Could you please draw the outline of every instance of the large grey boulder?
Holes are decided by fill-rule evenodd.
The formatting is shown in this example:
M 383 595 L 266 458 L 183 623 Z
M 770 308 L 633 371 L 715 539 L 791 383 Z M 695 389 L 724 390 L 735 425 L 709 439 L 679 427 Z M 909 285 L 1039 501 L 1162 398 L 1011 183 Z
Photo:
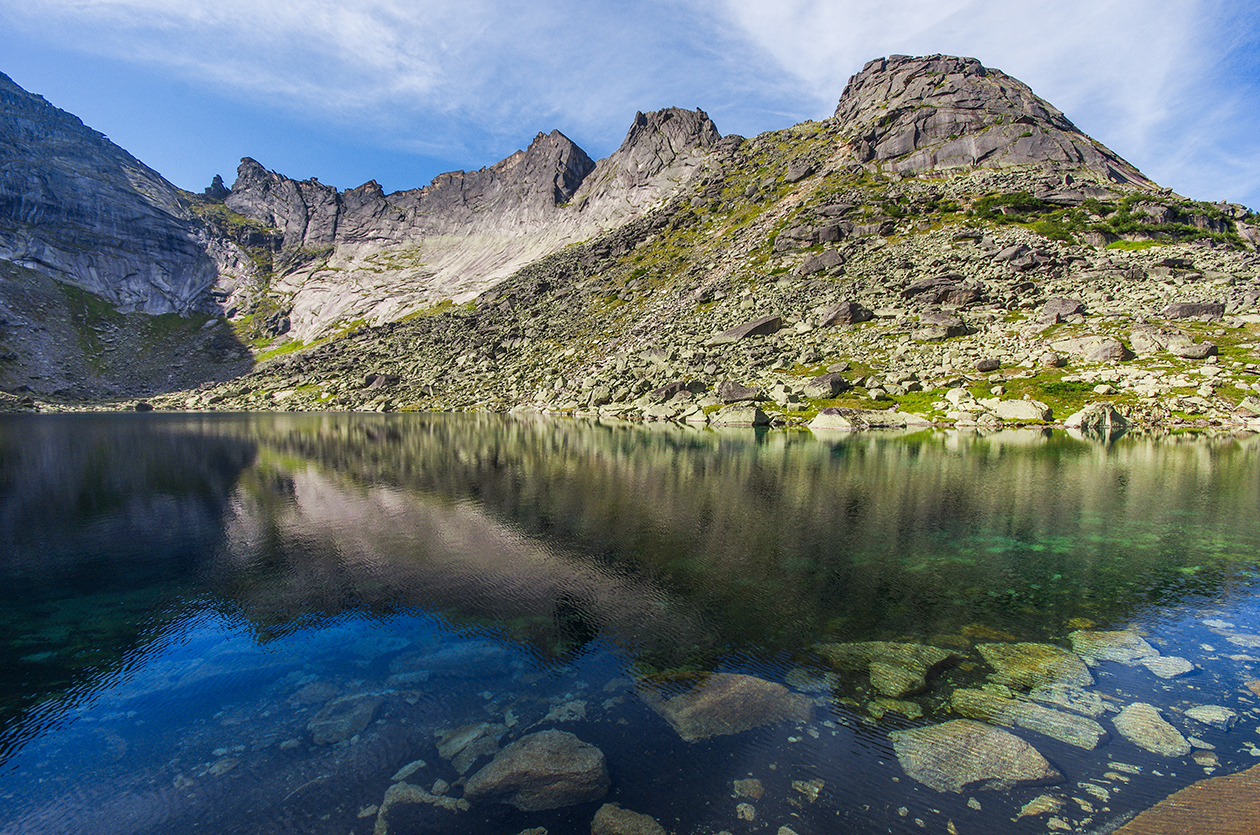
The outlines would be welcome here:
M 765 393 L 760 389 L 752 387 L 730 380 L 726 380 L 719 383 L 717 392 L 719 398 L 725 403 L 733 403 L 761 401 L 766 399 Z
M 804 387 L 804 392 L 807 397 L 818 399 L 832 398 L 852 387 L 850 383 L 841 373 L 827 373 L 811 379 Z
M 902 768 L 911 778 L 940 792 L 961 793 L 965 790 L 986 790 L 1007 791 L 1018 785 L 1042 785 L 1060 782 L 1063 776 L 1030 744 L 1016 736 L 987 724 L 967 719 L 959 719 L 940 724 L 891 733 L 895 753 Z
M 1049 324 L 1053 324 L 1063 322 L 1074 316 L 1082 316 L 1085 311 L 1084 305 L 1080 300 L 1061 297 L 1055 297 L 1048 300 L 1043 306 L 1038 316 L 1038 321 Z
M 1122 414 L 1113 407 L 1105 403 L 1093 403 L 1071 415 L 1064 421 L 1064 427 L 1078 429 L 1082 432 L 1108 434 L 1114 431 L 1127 428 L 1129 424 Z
M 1056 352 L 1073 356 L 1088 362 L 1108 362 L 1123 361 L 1131 358 L 1131 354 L 1119 340 L 1110 336 L 1097 335 L 1065 339 L 1053 342 L 1050 346 Z
M 716 427 L 752 427 L 768 425 L 770 421 L 768 416 L 759 408 L 754 405 L 737 403 L 724 407 L 712 415 L 710 419 L 710 425 Z
M 850 301 L 844 301 L 824 311 L 819 324 L 824 327 L 839 325 L 850 325 L 868 321 L 874 318 L 874 313 L 856 302 Z
M 465 784 L 464 798 L 473 804 L 491 802 L 507 804 L 523 811 L 539 811 L 558 808 L 599 800 L 607 793 L 610 783 L 605 757 L 601 750 L 566 732 L 555 730 L 546 730 L 525 736 L 504 748 L 490 763 L 472 775 Z
M 754 336 L 762 336 L 774 334 L 782 328 L 782 319 L 777 316 L 767 316 L 737 325 L 709 339 L 705 344 L 709 346 L 716 346 L 736 342 Z
M 1159 314 L 1167 319 L 1179 319 L 1205 317 L 1210 318 L 1222 318 L 1226 306 L 1222 302 L 1182 301 L 1170 303 Z

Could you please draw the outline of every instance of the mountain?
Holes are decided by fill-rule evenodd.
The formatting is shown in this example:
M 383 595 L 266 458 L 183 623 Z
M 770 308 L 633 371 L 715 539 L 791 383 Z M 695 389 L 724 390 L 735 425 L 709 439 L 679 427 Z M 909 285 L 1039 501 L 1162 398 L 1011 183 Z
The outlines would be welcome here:
M 629 221 L 679 190 L 703 163 L 706 151 L 721 138 L 705 113 L 670 109 L 637 116 L 622 146 L 607 159 L 596 162 L 562 133 L 538 134 L 528 147 L 485 169 L 441 174 L 428 187 L 386 195 L 374 181 L 343 193 L 312 180 L 298 182 L 268 171 L 253 159 L 244 159 L 224 204 L 230 210 L 283 234 L 279 255 L 291 264 L 269 289 L 290 299 L 284 313 L 293 339 L 309 339 L 348 321 L 389 322 L 444 300 L 463 303 L 532 262 L 568 244 Z M 248 308 L 249 293 L 228 301 Z
M 100 232 L 80 210 L 96 189 L 155 229 L 183 230 L 174 251 L 216 266 L 179 294 L 197 328 L 163 332 L 162 351 L 184 350 L 181 377 L 96 370 L 95 395 L 167 390 L 157 405 L 193 409 L 512 409 L 708 423 L 730 413 L 797 423 L 830 406 L 829 421 L 858 425 L 912 419 L 986 424 L 1061 419 L 1089 402 L 1136 422 L 1247 420 L 1260 415 L 1252 373 L 1260 296 L 1256 217 L 1242 206 L 1196 202 L 1161 188 L 1015 79 L 970 58 L 938 56 L 878 58 L 850 79 L 832 117 L 749 138 L 721 136 L 704 112 L 669 109 L 637 115 L 619 150 L 596 162 L 559 132 L 538 135 L 526 149 L 482 170 L 444 174 L 424 188 L 387 194 L 374 182 L 347 191 L 285 177 L 247 157 L 229 190 L 217 183 L 202 196 L 178 192 L 72 118 L 26 93 L 5 98 L 3 171 L 45 168 L 48 181 L 70 181 L 52 146 L 74 147 L 75 165 L 104 173 L 79 181 L 86 193 L 47 197 L 41 215 L 4 174 L 4 223 L 34 242 L 83 240 L 84 261 L 60 258 L 58 268 L 8 253 L 9 271 L 87 287 Z M 31 372 L 37 355 L 85 353 L 82 317 L 68 316 L 79 343 L 47 336 L 37 352 L 38 306 L 26 305 L 0 369 L 0 386 L 24 380 L 38 394 L 77 370 Z M 12 139 L 29 110 L 48 126 L 42 151 Z M 92 393 L 81 383 L 42 403 L 46 409 Z M 118 172 L 135 170 L 152 181 L 127 191 Z M 173 304 L 155 283 L 141 310 Z M 100 289 L 101 298 L 121 302 L 118 288 L 124 280 Z

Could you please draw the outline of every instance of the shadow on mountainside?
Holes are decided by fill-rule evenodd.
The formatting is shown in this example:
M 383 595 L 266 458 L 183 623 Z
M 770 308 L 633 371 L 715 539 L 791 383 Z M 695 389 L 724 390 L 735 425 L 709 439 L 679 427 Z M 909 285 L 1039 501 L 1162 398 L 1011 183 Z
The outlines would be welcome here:
M 0 389 L 14 394 L 28 393 L 78 400 L 94 400 L 152 395 L 196 388 L 207 383 L 221 383 L 248 372 L 252 366 L 251 354 L 223 320 L 203 313 L 194 315 L 122 313 L 98 296 L 5 261 L 0 261 Z

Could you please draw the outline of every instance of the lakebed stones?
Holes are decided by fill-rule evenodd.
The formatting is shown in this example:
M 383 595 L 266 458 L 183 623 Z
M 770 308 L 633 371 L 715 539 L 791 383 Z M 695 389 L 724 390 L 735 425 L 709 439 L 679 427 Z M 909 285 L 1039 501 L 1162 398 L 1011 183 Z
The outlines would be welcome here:
M 660 693 L 647 683 L 640 684 L 638 694 L 650 707 L 670 724 L 683 740 L 690 742 L 715 736 L 734 734 L 770 724 L 807 721 L 813 716 L 813 701 L 807 697 L 790 691 L 782 685 L 742 674 L 713 673 L 696 678 L 693 688 L 672 696 Z
M 582 741 L 572 734 L 556 730 L 546 730 L 525 736 L 504 748 L 490 763 L 472 775 L 464 786 L 464 798 L 474 804 L 486 802 L 505 803 L 523 811 L 542 811 L 598 800 L 607 793 L 610 783 L 605 757 L 600 749 Z
M 890 735 L 899 764 L 911 778 L 938 791 L 961 793 L 966 789 L 1006 791 L 1017 785 L 1053 784 L 1062 780 L 1062 775 L 1030 744 L 1008 732 L 983 723 L 967 719 L 959 719 L 935 725 L 895 732 Z
M 438 740 L 437 747 L 439 756 L 451 762 L 453 768 L 460 774 L 465 774 L 480 757 L 495 755 L 499 750 L 499 740 L 507 731 L 507 726 L 502 724 L 476 723 L 451 730 L 438 732 Z
M 858 643 L 821 643 L 814 646 L 815 651 L 837 669 L 868 673 L 872 687 L 882 695 L 895 699 L 927 690 L 927 678 L 950 662 L 962 657 L 953 651 L 923 644 L 882 642 L 862 642 Z
M 1189 718 L 1222 731 L 1228 731 L 1236 722 L 1238 717 L 1236 712 L 1226 707 L 1214 705 L 1201 705 L 1187 709 L 1184 714 Z
M 960 688 L 951 694 L 951 703 L 955 712 L 965 717 L 1001 725 L 1016 726 L 1042 734 L 1082 749 L 1091 750 L 1107 739 L 1107 732 L 1094 720 L 1083 716 L 1056 710 L 1014 697 L 1010 693 L 1000 694 L 985 690 Z
M 1107 711 L 1102 698 L 1099 694 L 1083 689 L 1082 687 L 1057 683 L 1035 687 L 1028 693 L 1029 697 L 1035 701 L 1066 709 L 1095 719 Z
M 1187 674 L 1196 668 L 1188 659 L 1172 656 L 1164 656 L 1154 647 L 1131 630 L 1105 631 L 1078 630 L 1070 634 L 1069 638 L 1078 654 L 1088 663 L 1094 666 L 1103 661 L 1111 661 L 1130 666 L 1144 666 L 1159 678 L 1171 678 Z
M 335 744 L 351 738 L 362 731 L 371 723 L 384 700 L 382 696 L 374 694 L 361 694 L 340 698 L 328 703 L 308 721 L 307 730 L 311 733 L 313 744 L 324 745 Z
M 597 812 L 591 824 L 591 835 L 667 835 L 665 828 L 655 819 L 648 815 L 621 808 L 617 803 L 609 803 L 602 806 Z
M 1163 719 L 1158 709 L 1150 704 L 1138 702 L 1128 705 L 1114 718 L 1113 723 L 1120 735 L 1134 744 L 1154 754 L 1173 758 L 1187 756 L 1191 750 L 1190 744 L 1181 733 Z
M 1029 689 L 1044 685 L 1058 684 L 1080 687 L 1093 685 L 1093 677 L 1080 657 L 1074 653 L 1053 645 L 1023 642 L 1019 643 L 982 644 L 977 646 L 977 650 L 988 664 L 996 670 L 989 678 L 996 683 L 1017 689 Z
M 386 792 L 377 812 L 373 835 L 388 835 L 391 810 L 396 806 L 410 804 L 426 804 L 453 812 L 467 811 L 471 805 L 466 799 L 435 795 L 418 786 L 402 782 L 395 782 Z

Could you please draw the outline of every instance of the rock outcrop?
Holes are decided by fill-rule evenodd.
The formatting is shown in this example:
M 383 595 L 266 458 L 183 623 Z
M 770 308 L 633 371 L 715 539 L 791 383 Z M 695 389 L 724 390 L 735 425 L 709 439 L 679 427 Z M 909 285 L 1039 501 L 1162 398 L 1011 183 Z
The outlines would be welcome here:
M 957 168 L 1035 166 L 1061 172 L 1087 172 L 1114 183 L 1152 185 L 1136 168 L 1078 130 L 1062 113 L 1033 93 L 1025 84 L 972 58 L 937 55 L 920 57 L 894 55 L 869 62 L 848 84 L 833 116 L 842 126 L 859 161 L 879 163 L 896 172 L 910 173 Z M 1095 186 L 1077 185 L 1064 199 L 1097 196 Z

